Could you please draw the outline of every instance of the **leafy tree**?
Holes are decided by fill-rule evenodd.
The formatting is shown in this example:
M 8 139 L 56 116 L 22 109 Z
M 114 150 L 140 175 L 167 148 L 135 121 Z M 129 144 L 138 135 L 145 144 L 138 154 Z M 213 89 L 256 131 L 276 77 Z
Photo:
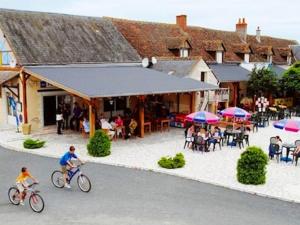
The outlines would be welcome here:
M 251 73 L 247 85 L 247 91 L 249 95 L 265 95 L 270 97 L 274 93 L 278 90 L 279 86 L 278 78 L 275 72 L 267 68 L 263 68 L 259 69 L 258 68 L 254 68 Z
M 298 61 L 285 72 L 281 80 L 281 88 L 289 93 L 291 94 L 289 95 L 293 95 L 295 91 L 299 91 L 300 89 L 300 62 Z

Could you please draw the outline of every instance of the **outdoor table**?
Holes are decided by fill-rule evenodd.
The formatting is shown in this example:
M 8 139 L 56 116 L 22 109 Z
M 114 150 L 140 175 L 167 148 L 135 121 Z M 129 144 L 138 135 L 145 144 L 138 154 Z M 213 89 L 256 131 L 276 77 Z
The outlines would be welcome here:
M 160 121 L 161 123 L 161 131 L 162 133 L 165 124 L 167 124 L 167 130 L 169 131 L 170 124 L 170 120 L 168 119 L 164 119 Z
M 241 130 L 226 130 L 226 135 L 228 136 L 227 141 L 227 145 L 229 145 L 229 141 L 231 135 L 233 139 L 234 137 L 234 136 L 241 133 Z
M 291 143 L 283 143 L 282 148 L 286 148 L 286 155 L 285 160 L 283 158 L 283 161 L 287 161 L 286 162 L 286 163 L 290 160 L 288 160 L 289 158 L 288 157 L 290 152 L 294 152 L 296 148 L 295 144 Z

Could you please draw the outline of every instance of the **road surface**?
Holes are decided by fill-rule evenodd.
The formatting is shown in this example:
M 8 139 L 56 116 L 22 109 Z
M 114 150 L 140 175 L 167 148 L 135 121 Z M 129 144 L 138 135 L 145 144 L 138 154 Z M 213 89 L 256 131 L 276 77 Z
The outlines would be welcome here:
M 23 153 L 11 151 L 0 148 L 0 224 L 7 225 L 86 225 L 94 224 L 109 225 L 249 225 L 300 225 L 300 205 L 261 197 L 180 178 L 157 173 L 91 163 L 86 165 L 83 170 L 91 179 L 93 187 L 91 193 L 81 193 L 73 179 L 72 190 L 54 188 L 50 181 L 51 172 L 59 167 L 57 159 L 49 158 Z M 22 166 L 27 166 L 33 175 L 37 177 L 40 182 L 39 188 L 46 204 L 45 209 L 41 214 L 34 213 L 30 208 L 27 200 L 24 206 L 14 206 L 8 202 L 7 189 L 12 185 Z

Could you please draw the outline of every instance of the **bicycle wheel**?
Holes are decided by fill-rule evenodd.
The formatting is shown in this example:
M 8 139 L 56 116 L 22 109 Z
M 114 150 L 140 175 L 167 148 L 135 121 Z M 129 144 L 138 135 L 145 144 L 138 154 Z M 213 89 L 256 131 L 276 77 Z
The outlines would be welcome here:
M 59 188 L 63 188 L 64 186 L 63 173 L 60 171 L 57 170 L 53 172 L 51 176 L 51 181 L 55 187 Z
M 29 199 L 29 204 L 32 210 L 35 212 L 39 213 L 43 211 L 44 207 L 44 201 L 42 197 L 38 194 L 35 193 L 31 195 Z
M 85 192 L 89 192 L 91 189 L 91 183 L 89 179 L 86 175 L 81 174 L 81 176 L 80 174 L 77 178 L 77 183 L 81 191 Z
M 11 187 L 8 192 L 8 196 L 10 201 L 13 205 L 19 205 L 20 203 L 19 194 L 19 190 L 15 187 Z

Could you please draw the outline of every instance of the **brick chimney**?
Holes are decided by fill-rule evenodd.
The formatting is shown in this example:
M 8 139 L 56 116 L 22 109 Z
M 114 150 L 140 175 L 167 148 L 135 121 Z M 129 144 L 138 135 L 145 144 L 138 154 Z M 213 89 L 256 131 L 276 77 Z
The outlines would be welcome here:
M 176 24 L 181 28 L 184 30 L 186 29 L 187 25 L 187 16 L 185 15 L 179 15 L 177 16 L 176 17 Z
M 256 38 L 257 42 L 259 42 L 260 44 L 261 40 L 261 31 L 259 26 L 258 25 L 256 32 Z
M 240 37 L 243 42 L 246 42 L 247 40 L 247 24 L 245 18 L 241 19 L 242 18 L 239 18 L 238 23 L 236 25 L 236 31 Z

